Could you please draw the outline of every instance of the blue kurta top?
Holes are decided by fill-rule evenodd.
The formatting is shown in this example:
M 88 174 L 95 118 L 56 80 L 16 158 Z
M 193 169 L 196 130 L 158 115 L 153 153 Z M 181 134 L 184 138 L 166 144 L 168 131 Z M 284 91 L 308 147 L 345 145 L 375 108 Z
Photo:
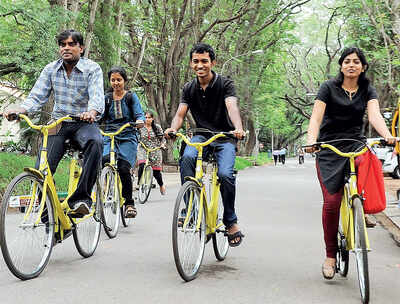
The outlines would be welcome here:
M 144 121 L 145 117 L 137 95 L 129 91 L 125 95 L 120 101 L 112 99 L 112 92 L 105 95 L 105 111 L 102 119 L 104 124 L 106 125 L 105 132 L 115 132 L 126 123 L 140 120 Z M 138 139 L 136 129 L 128 127 L 116 137 L 115 145 L 118 157 L 127 160 L 133 168 L 136 160 L 137 146 Z M 109 137 L 104 137 L 104 141 L 103 156 L 109 155 L 111 142 Z

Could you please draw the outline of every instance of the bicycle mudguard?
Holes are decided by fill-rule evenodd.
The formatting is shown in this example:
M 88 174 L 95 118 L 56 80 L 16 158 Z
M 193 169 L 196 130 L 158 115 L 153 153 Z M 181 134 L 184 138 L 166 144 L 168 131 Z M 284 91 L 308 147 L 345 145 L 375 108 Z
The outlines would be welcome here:
M 42 172 L 34 168 L 29 167 L 25 167 L 23 170 L 23 171 L 32 173 L 33 174 L 43 181 L 45 177 L 44 176 Z

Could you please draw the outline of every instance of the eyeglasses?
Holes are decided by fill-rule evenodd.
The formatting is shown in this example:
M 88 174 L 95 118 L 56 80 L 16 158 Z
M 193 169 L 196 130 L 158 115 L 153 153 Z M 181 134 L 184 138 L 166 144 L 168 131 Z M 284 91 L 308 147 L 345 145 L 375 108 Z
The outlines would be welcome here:
M 152 119 L 152 117 L 145 116 L 147 117 L 144 118 L 148 119 Z

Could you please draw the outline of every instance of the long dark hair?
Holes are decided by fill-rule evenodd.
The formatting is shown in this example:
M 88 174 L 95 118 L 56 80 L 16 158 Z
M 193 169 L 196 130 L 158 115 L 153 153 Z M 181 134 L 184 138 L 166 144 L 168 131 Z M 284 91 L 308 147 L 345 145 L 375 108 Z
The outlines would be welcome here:
M 108 71 L 107 76 L 108 74 L 108 80 L 110 81 L 111 76 L 113 73 L 117 73 L 121 75 L 125 82 L 125 84 L 127 83 L 128 79 L 126 71 L 123 67 L 118 66 L 114 66 Z M 111 85 L 110 87 L 107 91 L 107 93 L 109 93 L 113 92 L 113 89 Z
M 154 114 L 150 111 L 146 111 L 144 114 L 146 115 L 144 116 L 148 115 L 152 116 L 150 117 L 153 118 L 151 125 L 152 129 L 156 136 L 161 136 L 161 134 L 159 134 L 156 124 L 155 125 Z
M 335 81 L 338 86 L 342 85 L 344 80 L 344 76 L 341 70 L 341 67 L 344 60 L 347 56 L 354 53 L 357 55 L 361 62 L 363 66 L 364 70 L 360 75 L 358 79 L 358 84 L 360 87 L 363 86 L 368 86 L 369 82 L 370 82 L 368 78 L 366 77 L 366 73 L 369 67 L 367 60 L 362 50 L 356 47 L 349 47 L 344 49 L 338 61 L 339 66 L 340 66 L 338 75 L 335 77 Z

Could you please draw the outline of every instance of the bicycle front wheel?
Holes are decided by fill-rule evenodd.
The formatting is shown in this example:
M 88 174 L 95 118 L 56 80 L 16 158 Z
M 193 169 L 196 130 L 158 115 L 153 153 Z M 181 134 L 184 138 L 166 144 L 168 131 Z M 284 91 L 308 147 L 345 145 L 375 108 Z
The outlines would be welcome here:
M 354 250 L 355 254 L 358 273 L 358 278 L 360 290 L 361 295 L 362 303 L 369 303 L 369 281 L 368 260 L 366 244 L 365 231 L 364 216 L 362 203 L 360 199 L 356 197 L 353 202 L 354 218 L 355 249 Z
M 120 219 L 120 200 L 119 191 L 116 180 L 118 177 L 117 173 L 111 167 L 107 166 L 102 169 L 101 176 L 102 196 L 103 206 L 101 214 L 102 219 L 105 232 L 109 238 L 113 238 L 117 235 L 119 227 Z
M 100 184 L 98 180 L 97 180 L 93 188 L 92 193 L 92 205 L 90 209 L 90 214 L 81 219 L 76 219 L 77 224 L 73 232 L 73 236 L 75 245 L 78 251 L 82 256 L 86 258 L 92 256 L 97 247 L 99 241 L 100 235 L 101 226 L 100 219 L 102 211 L 101 190 Z
M 216 226 L 216 230 L 215 235 L 214 233 L 212 237 L 213 239 L 213 245 L 214 253 L 217 259 L 217 260 L 221 261 L 225 259 L 229 249 L 229 245 L 227 237 L 225 235 L 225 231 L 226 229 L 224 224 L 223 223 L 223 218 L 224 208 L 220 192 L 218 195 L 218 210 Z
M 141 177 L 139 183 L 138 198 L 140 203 L 143 204 L 146 202 L 149 196 L 151 190 L 153 177 L 153 170 L 151 166 L 147 165 L 144 169 Z
M 187 181 L 181 188 L 177 197 L 174 210 L 172 226 L 172 236 L 174 260 L 179 274 L 186 281 L 192 281 L 197 275 L 203 258 L 206 238 L 206 230 L 205 207 L 200 215 L 200 197 L 201 189 L 194 181 Z
M 54 216 L 53 207 L 49 198 L 47 195 L 44 204 L 42 212 L 41 210 L 41 202 L 43 186 L 43 181 L 31 173 L 25 172 L 14 178 L 8 186 L 2 199 L 0 219 L 0 244 L 4 259 L 11 272 L 17 277 L 22 280 L 32 279 L 38 276 L 44 269 L 48 263 L 52 251 L 54 236 Z

